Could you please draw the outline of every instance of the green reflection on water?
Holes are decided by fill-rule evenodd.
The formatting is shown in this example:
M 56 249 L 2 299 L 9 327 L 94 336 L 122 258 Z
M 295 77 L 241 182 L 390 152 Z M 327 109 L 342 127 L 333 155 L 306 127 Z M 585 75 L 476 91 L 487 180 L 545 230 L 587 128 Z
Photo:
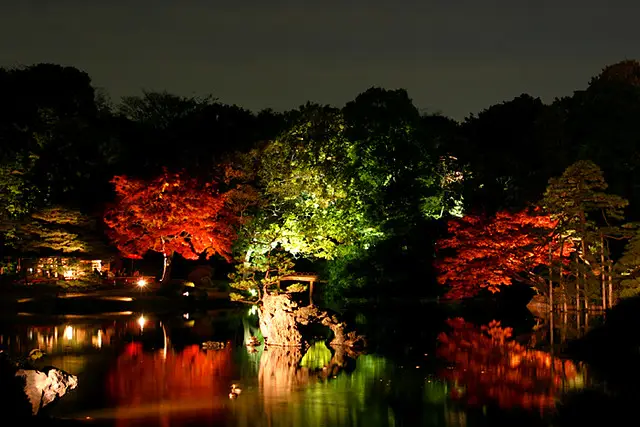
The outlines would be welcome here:
M 311 369 L 321 369 L 329 363 L 332 357 L 332 353 L 326 346 L 325 342 L 317 342 L 310 346 L 310 347 L 303 357 L 300 363 L 301 367 L 305 367 Z

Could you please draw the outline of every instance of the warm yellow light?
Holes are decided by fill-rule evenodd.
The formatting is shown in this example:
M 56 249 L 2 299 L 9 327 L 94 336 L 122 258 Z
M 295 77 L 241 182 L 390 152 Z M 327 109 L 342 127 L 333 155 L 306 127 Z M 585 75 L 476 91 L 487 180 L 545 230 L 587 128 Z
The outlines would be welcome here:
M 69 279 L 73 278 L 74 274 L 75 273 L 71 270 L 66 270 L 63 274 L 65 278 L 65 279 Z
M 66 326 L 64 332 L 64 338 L 67 340 L 72 340 L 73 338 L 73 330 L 72 326 Z
M 146 318 L 142 315 L 138 318 L 137 322 L 142 330 L 143 330 L 146 323 Z
M 102 346 L 103 341 L 102 340 L 102 330 L 98 330 L 97 335 L 97 336 L 92 338 L 92 344 L 97 348 L 101 348 Z
M 146 286 L 147 285 L 147 281 L 144 279 L 140 279 L 136 282 L 138 287 L 142 288 Z

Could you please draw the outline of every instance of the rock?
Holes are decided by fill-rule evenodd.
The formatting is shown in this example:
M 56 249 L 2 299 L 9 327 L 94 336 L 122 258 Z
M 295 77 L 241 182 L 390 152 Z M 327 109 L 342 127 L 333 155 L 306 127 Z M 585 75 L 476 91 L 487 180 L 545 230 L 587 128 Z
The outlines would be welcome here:
M 544 318 L 548 317 L 548 313 L 550 312 L 550 306 L 548 302 L 548 298 L 542 295 L 534 295 L 530 302 L 527 305 L 527 307 L 531 313 L 535 316 L 540 318 Z
M 260 328 L 263 336 L 268 338 L 269 345 L 288 346 L 298 347 L 302 345 L 303 339 L 297 322 L 295 313 L 299 306 L 286 294 L 279 295 L 264 295 L 262 309 L 260 315 Z
M 366 339 L 354 331 L 348 331 L 346 323 L 340 321 L 337 316 L 313 306 L 299 307 L 288 294 L 264 295 L 263 304 L 260 314 L 260 328 L 266 342 L 270 345 L 301 347 L 305 341 L 299 326 L 306 326 L 312 324 L 320 324 L 331 329 L 335 336 L 330 345 L 362 348 L 366 346 Z
M 25 382 L 24 391 L 32 407 L 32 414 L 35 415 L 45 406 L 52 402 L 57 398 L 62 397 L 69 390 L 76 388 L 77 384 L 77 377 L 55 368 L 50 368 L 45 372 L 33 369 L 20 369 L 15 373 L 16 377 L 23 377 Z

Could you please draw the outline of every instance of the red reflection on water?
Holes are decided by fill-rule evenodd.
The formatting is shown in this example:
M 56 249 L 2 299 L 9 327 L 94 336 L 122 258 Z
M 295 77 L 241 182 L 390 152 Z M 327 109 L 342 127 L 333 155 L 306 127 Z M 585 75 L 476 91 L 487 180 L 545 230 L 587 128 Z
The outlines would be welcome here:
M 231 346 L 219 351 L 204 351 L 197 345 L 189 346 L 178 352 L 160 350 L 152 352 L 144 352 L 141 343 L 132 343 L 127 345 L 108 375 L 107 386 L 108 398 L 116 408 L 117 426 L 139 425 L 139 421 L 132 421 L 143 419 L 154 425 L 164 425 L 179 418 L 197 418 L 200 422 L 219 421 L 222 414 L 221 410 L 227 402 L 232 372 Z
M 555 408 L 555 399 L 571 380 L 575 380 L 579 374 L 574 362 L 559 359 L 544 351 L 530 349 L 512 340 L 512 328 L 504 328 L 495 320 L 486 326 L 478 327 L 460 318 L 448 320 L 448 324 L 453 330 L 448 333 L 441 333 L 438 339 L 440 343 L 436 354 L 453 365 L 441 373 L 442 377 L 457 384 L 451 392 L 452 397 L 459 399 L 470 405 L 479 405 L 493 403 L 503 408 L 512 408 L 537 409 L 543 412 Z

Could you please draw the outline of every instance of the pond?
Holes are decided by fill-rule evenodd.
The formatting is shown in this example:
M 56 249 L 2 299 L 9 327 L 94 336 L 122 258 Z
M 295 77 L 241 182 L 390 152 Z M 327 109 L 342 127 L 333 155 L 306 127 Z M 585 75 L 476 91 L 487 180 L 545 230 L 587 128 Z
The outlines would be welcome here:
M 321 339 L 306 349 L 245 346 L 250 337 L 259 335 L 255 310 L 245 308 L 162 316 L 145 313 L 111 313 L 107 315 L 43 317 L 24 315 L 3 324 L 0 334 L 0 346 L 14 356 L 24 356 L 35 347 L 47 352 L 37 365 L 52 365 L 78 376 L 79 387 L 46 409 L 47 415 L 83 421 L 90 425 L 137 426 L 181 426 L 204 425 L 239 426 L 441 426 L 455 427 L 512 424 L 549 426 L 556 407 L 567 396 L 586 388 L 594 382 L 586 365 L 559 357 L 564 344 L 599 322 L 598 318 L 575 318 L 559 317 L 553 327 L 524 314 L 516 320 L 452 316 L 432 307 L 415 307 L 393 311 L 365 308 L 348 313 L 352 322 L 369 335 L 372 346 L 364 355 L 330 347 Z M 202 349 L 203 341 L 216 341 L 213 349 Z

